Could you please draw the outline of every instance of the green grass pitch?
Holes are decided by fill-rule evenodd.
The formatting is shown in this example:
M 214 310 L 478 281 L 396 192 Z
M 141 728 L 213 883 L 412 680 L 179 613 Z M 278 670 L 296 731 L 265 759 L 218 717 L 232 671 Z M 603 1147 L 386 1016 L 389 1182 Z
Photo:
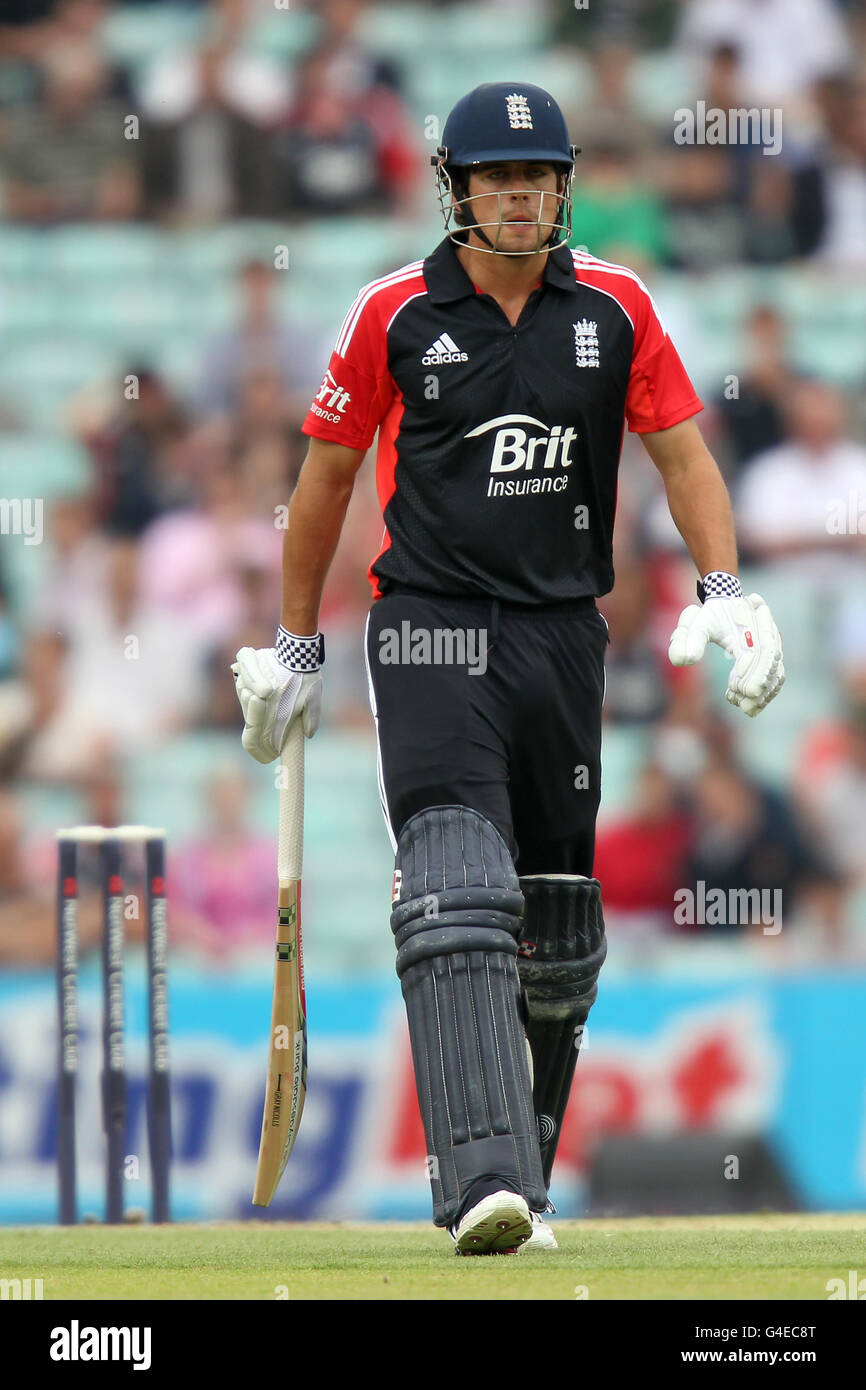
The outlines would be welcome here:
M 827 1280 L 866 1270 L 866 1213 L 555 1221 L 559 1252 L 478 1258 L 455 1258 L 448 1235 L 425 1225 L 371 1224 L 244 1224 L 0 1229 L 0 1278 L 42 1278 L 44 1299 L 272 1300 L 277 1299 L 472 1300 L 476 1299 L 827 1300 Z

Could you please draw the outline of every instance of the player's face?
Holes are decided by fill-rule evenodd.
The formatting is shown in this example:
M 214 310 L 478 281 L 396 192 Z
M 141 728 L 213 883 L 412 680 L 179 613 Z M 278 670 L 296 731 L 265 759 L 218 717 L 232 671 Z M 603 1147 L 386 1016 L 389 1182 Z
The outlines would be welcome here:
M 469 196 L 473 200 L 466 205 L 467 220 L 479 224 L 497 251 L 535 253 L 544 244 L 561 217 L 561 199 L 558 194 L 559 177 L 552 163 L 515 161 L 481 166 L 471 172 L 469 179 Z M 470 244 L 475 238 L 470 232 Z

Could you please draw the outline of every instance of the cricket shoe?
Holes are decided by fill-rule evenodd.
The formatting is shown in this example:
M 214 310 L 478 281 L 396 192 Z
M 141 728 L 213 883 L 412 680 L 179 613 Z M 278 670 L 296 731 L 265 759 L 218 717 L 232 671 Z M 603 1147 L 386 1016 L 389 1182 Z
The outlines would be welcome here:
M 531 1238 L 533 1229 L 530 1211 L 524 1198 L 518 1193 L 502 1190 L 486 1196 L 468 1210 L 451 1233 L 455 1243 L 455 1253 L 460 1255 L 514 1254 Z
M 532 1232 L 529 1240 L 520 1247 L 520 1254 L 529 1251 L 552 1251 L 558 1249 L 558 1243 L 554 1233 L 541 1214 L 534 1211 L 530 1213 L 532 1225 Z

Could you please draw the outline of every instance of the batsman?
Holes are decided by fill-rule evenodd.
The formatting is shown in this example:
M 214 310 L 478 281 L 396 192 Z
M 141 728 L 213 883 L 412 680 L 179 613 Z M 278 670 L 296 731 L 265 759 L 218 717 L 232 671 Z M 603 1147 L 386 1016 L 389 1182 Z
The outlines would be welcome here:
M 673 665 L 696 663 L 713 641 L 732 659 L 726 698 L 751 718 L 772 700 L 785 680 L 779 632 L 763 599 L 740 589 L 732 514 L 725 485 L 693 418 L 702 407 L 647 288 L 630 269 L 568 248 L 575 155 L 561 111 L 549 93 L 523 82 L 475 87 L 451 111 L 432 162 L 447 234 L 431 254 L 364 285 L 344 319 L 326 373 L 303 427 L 311 442 L 291 504 L 285 540 L 281 621 L 273 649 L 238 652 L 237 687 L 245 718 L 243 747 L 263 764 L 277 758 L 293 719 L 312 737 L 319 723 L 324 643 L 317 624 L 321 597 L 358 471 L 378 430 L 376 478 L 385 532 L 369 571 L 373 600 L 364 635 L 369 691 L 377 734 L 379 793 L 396 858 L 391 923 L 407 1016 L 436 1225 L 448 1229 L 461 1256 L 556 1248 L 548 1192 L 579 1047 L 606 953 L 600 884 L 593 876 L 607 626 L 595 603 L 613 587 L 612 545 L 618 466 L 624 427 L 639 434 L 665 485 L 669 509 L 695 564 L 699 602 L 684 609 L 669 646 Z

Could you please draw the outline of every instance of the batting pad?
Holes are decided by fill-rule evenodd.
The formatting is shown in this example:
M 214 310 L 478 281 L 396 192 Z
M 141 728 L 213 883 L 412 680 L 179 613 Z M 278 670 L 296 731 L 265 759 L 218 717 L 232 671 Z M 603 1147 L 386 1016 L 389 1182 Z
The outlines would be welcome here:
M 521 992 L 516 959 L 524 903 L 512 861 L 503 837 L 485 817 L 463 806 L 429 808 L 407 820 L 397 841 L 396 876 L 400 896 L 390 919 L 397 948 L 396 966 L 406 1005 L 418 1097 L 427 1143 L 435 1225 L 453 1225 L 472 1184 L 480 1179 L 502 1179 L 522 1193 L 531 1209 L 543 1211 L 546 1202 L 521 1009 Z
M 599 880 L 567 875 L 521 877 L 525 906 L 518 967 L 527 1005 L 527 1035 L 533 1060 L 533 1092 L 545 1181 L 549 1183 L 584 1027 L 597 994 L 598 978 L 607 950 Z

